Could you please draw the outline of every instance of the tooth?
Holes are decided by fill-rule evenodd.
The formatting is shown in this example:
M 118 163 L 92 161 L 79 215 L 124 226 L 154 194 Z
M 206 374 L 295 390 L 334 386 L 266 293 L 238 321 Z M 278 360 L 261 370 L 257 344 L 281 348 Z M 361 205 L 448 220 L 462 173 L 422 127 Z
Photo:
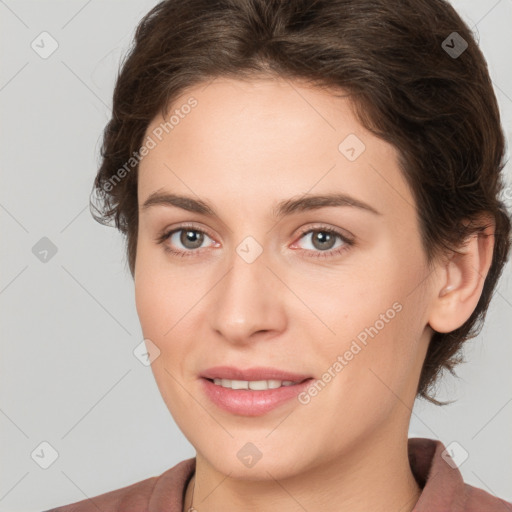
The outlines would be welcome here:
M 237 380 L 233 380 L 232 379 L 231 384 L 232 389 L 248 389 L 249 385 L 249 382 L 247 381 Z
M 278 388 L 282 386 L 290 386 L 297 383 L 293 381 L 282 381 L 274 379 L 266 380 L 253 381 L 235 380 L 214 378 L 213 380 L 214 384 L 219 385 L 226 388 L 238 390 L 240 389 L 261 390 L 274 389 Z
M 258 381 L 249 381 L 248 385 L 249 389 L 254 390 L 265 390 L 269 387 L 266 380 L 262 380 Z

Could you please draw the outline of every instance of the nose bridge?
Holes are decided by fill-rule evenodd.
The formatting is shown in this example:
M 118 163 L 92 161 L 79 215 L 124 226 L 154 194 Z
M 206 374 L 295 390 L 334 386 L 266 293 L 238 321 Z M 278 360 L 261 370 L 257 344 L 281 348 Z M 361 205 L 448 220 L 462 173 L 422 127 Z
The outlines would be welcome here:
M 225 279 L 221 296 L 219 301 L 229 308 L 231 317 L 237 316 L 237 312 L 242 317 L 250 318 L 244 311 L 249 310 L 255 313 L 256 309 L 256 303 L 261 301 L 261 295 L 265 288 L 265 281 L 270 273 L 267 267 L 267 262 L 268 258 L 263 254 L 262 247 L 260 254 L 256 254 L 256 249 L 254 243 L 248 243 L 245 240 L 236 247 L 230 259 L 230 270 Z
M 252 237 L 247 237 L 234 248 L 229 260 L 229 269 L 216 288 L 210 321 L 213 328 L 231 341 L 242 342 L 250 337 L 253 332 L 278 329 L 282 327 L 282 307 L 279 303 L 279 295 L 276 291 L 275 284 L 269 281 L 275 278 L 268 267 L 270 260 L 262 245 Z

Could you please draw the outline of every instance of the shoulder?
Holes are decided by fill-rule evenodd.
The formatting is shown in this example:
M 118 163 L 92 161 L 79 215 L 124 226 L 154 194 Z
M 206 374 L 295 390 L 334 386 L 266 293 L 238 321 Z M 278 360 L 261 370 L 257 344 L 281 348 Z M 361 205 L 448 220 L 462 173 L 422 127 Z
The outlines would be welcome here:
M 483 511 L 490 512 L 496 511 L 497 512 L 512 512 L 512 502 L 509 502 L 495 496 L 481 489 L 465 483 L 464 486 L 465 504 L 464 512 L 479 512 Z
M 412 512 L 429 512 L 433 510 L 440 512 L 450 511 L 465 512 L 512 512 L 512 504 L 481 489 L 465 483 L 459 468 L 460 450 L 463 448 L 456 444 L 450 443 L 447 448 L 440 440 L 424 438 L 408 438 L 408 452 L 410 465 L 413 473 L 422 490 L 420 497 Z
M 113 491 L 108 492 L 70 504 L 61 506 L 45 512 L 89 512 L 101 510 L 112 512 L 120 510 L 127 512 L 144 511 L 146 508 L 155 485 L 159 477 L 155 476 Z
M 149 508 L 149 504 L 158 503 L 164 496 L 166 502 L 170 504 L 177 500 L 181 500 L 182 491 L 195 466 L 195 459 L 188 459 L 167 470 L 159 476 L 154 476 L 118 489 L 89 498 L 45 511 L 46 512 L 95 512 L 99 510 L 107 512 L 146 512 Z

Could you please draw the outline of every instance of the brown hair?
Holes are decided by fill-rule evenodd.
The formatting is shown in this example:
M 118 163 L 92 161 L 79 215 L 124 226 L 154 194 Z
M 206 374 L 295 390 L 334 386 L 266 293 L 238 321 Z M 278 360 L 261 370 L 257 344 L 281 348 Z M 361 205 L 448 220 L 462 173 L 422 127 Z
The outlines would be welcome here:
M 366 128 L 399 149 L 401 169 L 414 195 L 420 223 L 422 242 L 429 264 L 445 250 L 459 246 L 468 236 L 485 228 L 483 221 L 477 222 L 479 214 L 486 213 L 496 222 L 493 259 L 477 307 L 464 325 L 449 333 L 433 333 L 416 394 L 438 405 L 446 405 L 428 396 L 443 368 L 449 370 L 462 361 L 459 351 L 464 341 L 478 335 L 494 290 L 510 251 L 511 219 L 499 197 L 503 187 L 501 172 L 504 165 L 504 141 L 499 112 L 485 60 L 466 24 L 446 1 L 438 0 L 169 0 L 157 4 L 141 21 L 136 30 L 134 42 L 121 66 L 114 91 L 112 117 L 104 130 L 100 167 L 93 187 L 101 204 L 93 218 L 106 225 L 113 217 L 116 227 L 126 236 L 129 270 L 134 277 L 138 225 L 137 160 L 129 160 L 138 155 L 147 127 L 159 112 L 165 117 L 171 101 L 191 86 L 222 75 L 241 79 L 274 76 L 300 80 L 350 94 L 359 119 Z M 128 160 L 135 170 L 126 169 Z

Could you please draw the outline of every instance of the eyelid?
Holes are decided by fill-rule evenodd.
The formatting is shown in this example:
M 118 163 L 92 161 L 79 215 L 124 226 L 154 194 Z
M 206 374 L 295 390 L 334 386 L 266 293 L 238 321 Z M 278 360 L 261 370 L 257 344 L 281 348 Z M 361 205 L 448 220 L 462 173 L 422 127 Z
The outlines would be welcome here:
M 207 229 L 198 226 L 193 223 L 189 223 L 185 222 L 185 223 L 177 225 L 176 227 L 167 227 L 160 231 L 154 240 L 158 243 L 161 243 L 167 239 L 173 234 L 178 231 L 185 230 L 189 229 L 195 231 L 202 233 L 208 236 L 210 239 L 215 240 L 215 237 Z
M 346 231 L 336 227 L 332 227 L 326 224 L 322 223 L 315 223 L 317 224 L 310 225 L 300 230 L 298 234 L 298 239 L 302 238 L 306 234 L 313 231 L 320 231 L 331 232 L 341 237 L 346 242 L 354 243 L 354 237 Z

